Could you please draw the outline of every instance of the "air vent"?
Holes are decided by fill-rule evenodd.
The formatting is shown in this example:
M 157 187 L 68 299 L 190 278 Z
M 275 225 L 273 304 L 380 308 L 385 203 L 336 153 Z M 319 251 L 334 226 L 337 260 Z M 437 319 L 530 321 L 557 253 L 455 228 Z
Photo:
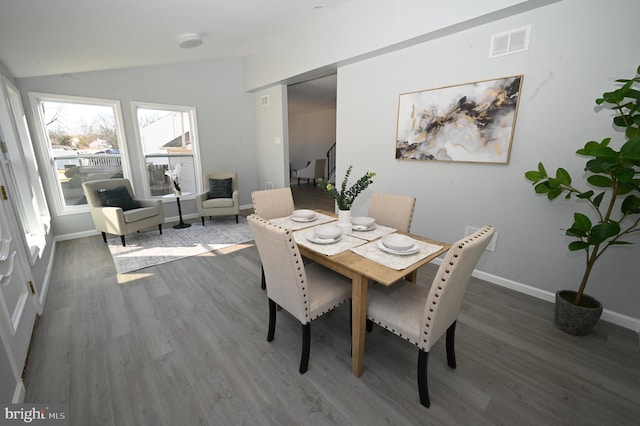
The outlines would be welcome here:
M 512 30 L 507 32 L 496 34 L 491 37 L 489 58 L 493 58 L 528 50 L 530 36 L 531 26 L 528 26 Z
M 263 107 L 269 106 L 269 97 L 268 95 L 264 95 L 260 97 L 260 105 Z

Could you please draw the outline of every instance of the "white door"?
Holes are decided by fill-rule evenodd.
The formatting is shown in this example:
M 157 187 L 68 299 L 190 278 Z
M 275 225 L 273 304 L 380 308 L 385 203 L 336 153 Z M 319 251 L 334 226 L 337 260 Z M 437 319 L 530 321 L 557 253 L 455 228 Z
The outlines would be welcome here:
M 19 244 L 19 239 L 15 238 L 19 229 L 6 189 L 7 188 L 5 176 L 0 169 L 0 335 L 11 364 L 11 368 L 16 378 L 16 386 L 22 386 L 21 378 L 37 313 L 37 303 L 29 266 L 25 251 Z

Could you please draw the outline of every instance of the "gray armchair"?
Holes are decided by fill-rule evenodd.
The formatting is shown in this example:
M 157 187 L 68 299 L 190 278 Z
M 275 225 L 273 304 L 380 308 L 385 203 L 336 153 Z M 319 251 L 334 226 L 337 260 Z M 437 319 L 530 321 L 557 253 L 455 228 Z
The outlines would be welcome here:
M 157 225 L 161 235 L 164 221 L 163 201 L 150 199 L 136 199 L 131 185 L 128 179 L 124 178 L 111 179 L 97 180 L 84 182 L 82 186 L 96 229 L 102 233 L 103 239 L 107 243 L 106 233 L 115 234 L 121 237 L 122 245 L 125 246 L 125 235 Z
M 195 199 L 198 213 L 201 218 L 203 227 L 205 224 L 205 216 L 214 217 L 235 215 L 237 224 L 239 217 L 239 205 L 238 182 L 238 177 L 236 172 L 212 172 L 204 175 L 204 184 L 209 190 L 195 195 Z

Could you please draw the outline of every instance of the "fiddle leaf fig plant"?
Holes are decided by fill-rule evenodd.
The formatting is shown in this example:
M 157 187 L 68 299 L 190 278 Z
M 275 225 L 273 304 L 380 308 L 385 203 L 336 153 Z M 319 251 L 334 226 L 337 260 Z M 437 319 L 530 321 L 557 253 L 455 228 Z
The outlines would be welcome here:
M 614 91 L 604 93 L 601 98 L 596 99 L 596 103 L 614 111 L 613 125 L 623 131 L 626 140 L 618 150 L 610 146 L 611 138 L 605 138 L 601 142 L 590 141 L 575 153 L 587 158 L 585 169 L 585 182 L 595 189 L 581 189 L 575 185 L 568 171 L 563 168 L 558 168 L 554 177 L 548 174 L 542 162 L 538 163 L 538 169 L 526 172 L 524 177 L 533 183 L 536 193 L 546 195 L 549 200 L 553 200 L 564 194 L 565 199 L 575 198 L 588 204 L 591 208 L 592 216 L 579 212 L 573 213 L 573 223 L 565 232 L 567 236 L 576 238 L 567 245 L 570 251 L 584 250 L 586 255 L 586 267 L 573 304 L 583 305 L 583 295 L 593 267 L 605 250 L 614 245 L 632 244 L 624 239 L 640 229 L 640 92 L 637 87 L 640 82 L 640 67 L 637 68 L 635 78 L 615 80 L 623 85 Z

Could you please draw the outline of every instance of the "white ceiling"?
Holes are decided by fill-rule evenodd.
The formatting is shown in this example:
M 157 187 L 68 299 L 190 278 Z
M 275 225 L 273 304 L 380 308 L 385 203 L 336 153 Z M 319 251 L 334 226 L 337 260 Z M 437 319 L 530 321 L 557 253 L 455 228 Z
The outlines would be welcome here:
M 345 4 L 351 0 L 107 0 L 0 0 L 0 63 L 16 78 L 196 61 L 224 57 L 248 56 L 259 50 L 269 39 L 318 19 Z M 182 50 L 177 44 L 178 35 L 193 32 L 203 36 L 203 46 Z

